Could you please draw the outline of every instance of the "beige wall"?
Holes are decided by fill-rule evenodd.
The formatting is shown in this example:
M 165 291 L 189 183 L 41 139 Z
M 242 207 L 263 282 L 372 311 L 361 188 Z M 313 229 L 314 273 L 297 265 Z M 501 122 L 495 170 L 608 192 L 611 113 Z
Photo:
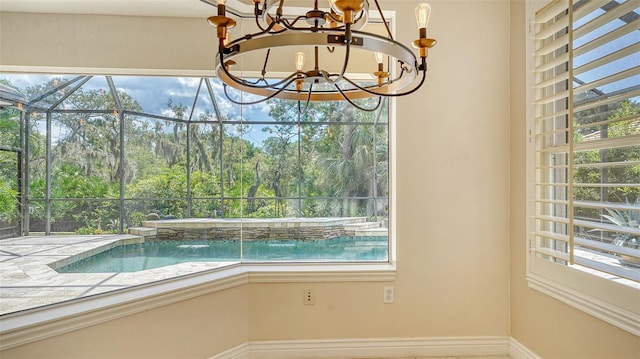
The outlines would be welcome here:
M 522 67 L 524 62 L 521 3 L 504 0 L 482 1 L 432 1 L 433 13 L 429 34 L 440 41 L 430 54 L 428 82 L 417 94 L 397 100 L 396 174 L 397 275 L 394 304 L 382 304 L 382 287 L 390 283 L 252 284 L 185 301 L 5 351 L 2 358 L 39 357 L 203 357 L 250 340 L 458 336 L 508 336 L 510 332 L 510 304 L 514 337 L 546 357 L 575 356 L 585 353 L 631 353 L 638 340 L 526 288 L 524 280 L 524 196 L 523 94 Z M 0 64 L 5 65 L 55 66 L 78 68 L 144 68 L 207 71 L 213 62 L 213 30 L 201 19 L 145 18 L 31 15 L 0 13 Z M 417 37 L 412 2 L 384 1 L 385 8 L 398 10 L 398 38 L 406 43 Z M 316 290 L 316 305 L 303 307 L 300 294 L 305 286 Z M 546 312 L 554 314 L 549 321 L 543 319 Z M 510 76 L 513 101 L 510 105 Z M 513 294 L 509 301 L 509 280 Z M 72 39 L 61 44 L 59 38 Z
M 215 39 L 215 30 L 208 25 L 206 21 L 192 18 L 142 17 L 85 15 L 0 13 L 0 63 L 4 66 L 35 66 L 62 67 L 74 72 L 85 68 L 118 69 L 156 69 L 163 70 L 172 69 L 206 71 L 212 69 L 215 50 L 211 45 Z
M 526 267 L 525 232 L 525 166 L 525 140 L 526 136 L 525 111 L 525 57 L 526 25 L 525 2 L 521 0 L 511 0 L 511 128 L 510 132 L 511 142 L 510 150 L 511 154 L 510 223 L 510 236 L 511 330 L 511 336 L 546 359 L 559 358 L 565 359 L 572 358 L 598 358 L 635 359 L 640 358 L 640 338 L 606 323 L 527 287 L 525 276 Z
M 47 348 L 73 350 L 67 344 L 80 338 L 90 344 L 109 338 L 117 338 L 133 348 L 156 349 L 158 355 L 171 354 L 162 348 L 172 342 L 148 336 L 123 335 L 118 328 L 123 326 L 143 328 L 155 320 L 158 326 L 176 325 L 184 328 L 175 340 L 189 340 L 194 351 L 214 353 L 221 348 L 237 345 L 246 321 L 248 333 L 243 340 L 456 336 L 505 336 L 509 335 L 507 223 L 508 153 L 508 1 L 439 1 L 433 3 L 431 35 L 440 41 L 431 52 L 429 79 L 425 87 L 412 96 L 397 101 L 397 253 L 398 265 L 394 304 L 382 304 L 383 283 L 326 283 L 310 284 L 316 291 L 316 306 L 303 306 L 301 302 L 302 284 L 256 284 L 248 286 L 246 298 L 248 317 L 237 308 L 241 329 L 232 338 L 214 336 L 193 338 L 190 331 L 200 331 L 201 318 L 195 324 L 190 316 L 183 320 L 173 312 L 189 307 L 196 314 L 201 306 L 214 313 L 225 310 L 216 306 L 217 295 L 168 306 L 142 315 L 123 319 L 25 346 L 2 354 L 8 358 L 18 353 L 47 352 Z M 26 21 L 31 15 L 3 14 L 1 60 L 6 64 L 94 67 L 133 67 L 207 69 L 214 54 L 202 59 L 213 35 L 212 28 L 200 26 L 202 19 L 128 18 L 65 16 L 43 16 L 36 21 Z M 414 3 L 393 3 L 399 17 L 398 36 L 405 44 L 418 37 L 414 19 Z M 77 48 L 86 41 L 106 41 L 112 50 L 95 55 L 91 51 L 103 48 L 94 44 L 86 52 Z M 78 41 L 59 48 L 52 45 L 58 39 L 52 34 L 59 31 Z M 224 322 L 217 320 L 209 326 L 234 328 L 235 319 Z M 469 33 L 493 40 L 490 45 L 470 40 Z M 44 31 L 40 23 L 56 24 L 42 37 L 32 33 Z M 112 353 L 108 346 L 97 345 L 98 353 Z M 91 357 L 93 345 L 86 344 L 83 353 Z M 117 49 L 127 49 L 123 59 L 116 54 Z M 243 291 L 233 291 L 241 304 Z M 21 41 L 11 36 L 18 28 Z M 142 35 L 157 29 L 163 34 Z M 161 45 L 163 35 L 172 35 Z M 110 33 L 104 37 L 93 31 Z M 181 43 L 179 51 L 173 51 L 177 43 Z M 163 319 L 171 312 L 171 322 Z M 32 42 L 25 50 L 24 41 Z
M 0 357 L 4 359 L 15 358 L 33 359 L 38 358 L 82 359 L 145 358 L 204 358 L 245 342 L 248 334 L 248 289 L 246 285 L 199 297 L 86 328 L 0 352 Z
M 250 340 L 302 338 L 394 337 L 508 335 L 508 257 L 507 253 L 508 121 L 508 3 L 503 1 L 432 1 L 433 11 L 430 34 L 440 41 L 430 54 L 428 82 L 418 93 L 397 101 L 397 254 L 398 266 L 394 305 L 383 304 L 381 298 L 383 284 L 317 284 L 317 305 L 306 308 L 298 305 L 302 286 L 272 285 L 252 285 L 250 291 Z M 394 5 L 400 20 L 397 30 L 401 41 L 406 42 L 418 37 L 414 19 L 414 3 Z M 492 39 L 490 46 L 477 41 L 469 41 L 469 34 Z

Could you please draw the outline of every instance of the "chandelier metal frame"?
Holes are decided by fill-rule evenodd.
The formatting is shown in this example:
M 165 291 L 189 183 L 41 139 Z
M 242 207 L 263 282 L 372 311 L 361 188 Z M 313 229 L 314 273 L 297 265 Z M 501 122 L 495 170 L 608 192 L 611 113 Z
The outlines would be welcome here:
M 345 100 L 362 110 L 374 110 L 379 106 L 381 97 L 394 97 L 408 95 L 418 90 L 425 83 L 427 68 L 427 49 L 435 46 L 437 40 L 426 38 L 426 28 L 431 8 L 426 4 L 420 4 L 416 11 L 419 27 L 419 39 L 413 42 L 413 47 L 418 49 L 418 56 L 408 47 L 394 40 L 378 1 L 373 0 L 387 32 L 387 36 L 382 36 L 362 30 L 369 20 L 369 0 L 330 0 L 330 10 L 320 9 L 316 0 L 312 9 L 297 17 L 286 17 L 283 13 L 285 0 L 254 0 L 254 19 L 260 31 L 242 36 L 232 41 L 228 39 L 229 30 L 236 26 L 236 21 L 226 16 L 225 0 L 218 0 L 218 14 L 208 18 L 208 23 L 217 28 L 218 50 L 215 62 L 215 72 L 223 83 L 226 97 L 236 104 L 247 105 L 259 103 L 274 98 L 302 101 L 328 101 Z M 315 47 L 313 69 L 304 69 L 304 54 L 296 53 L 296 70 L 279 80 L 267 79 L 267 68 L 271 52 L 283 47 Z M 351 79 L 346 74 L 351 52 L 355 48 L 376 53 L 378 67 L 373 71 L 372 85 L 362 85 Z M 232 68 L 240 57 L 266 51 L 260 78 L 248 79 L 233 73 Z M 340 72 L 329 72 L 323 69 L 319 62 L 318 49 L 324 46 L 333 54 L 337 47 L 345 48 Z M 241 91 L 261 96 L 258 100 L 244 102 L 231 98 L 227 86 Z M 397 61 L 399 70 L 395 76 L 384 70 L 383 56 Z M 352 100 L 379 97 L 378 106 L 368 109 L 360 106 Z

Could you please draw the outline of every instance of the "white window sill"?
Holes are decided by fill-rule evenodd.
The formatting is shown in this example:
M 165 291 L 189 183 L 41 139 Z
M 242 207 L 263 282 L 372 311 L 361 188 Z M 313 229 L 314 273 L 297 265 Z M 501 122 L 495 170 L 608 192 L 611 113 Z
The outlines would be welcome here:
M 1 350 L 10 348 L 129 315 L 199 296 L 216 292 L 250 283 L 286 283 L 319 282 L 390 282 L 395 280 L 396 274 L 395 266 L 389 263 L 315 264 L 237 264 L 218 269 L 160 281 L 47 306 L 5 315 L 0 318 Z
M 640 290 L 640 269 L 633 267 L 626 267 L 620 264 L 619 258 L 613 256 L 609 256 L 593 251 L 582 249 L 575 249 L 576 261 L 584 260 L 598 263 L 603 266 L 603 270 L 599 270 L 578 264 L 571 266 L 573 268 L 607 280 L 613 281 Z M 614 274 L 610 274 L 606 272 L 607 269 L 611 271 L 627 271 L 628 276 L 634 280 L 626 279 Z
M 531 268 L 526 275 L 529 287 L 626 331 L 640 337 L 640 291 L 636 285 L 628 285 L 598 276 L 593 275 L 588 268 L 577 266 L 564 266 L 537 258 L 531 258 Z

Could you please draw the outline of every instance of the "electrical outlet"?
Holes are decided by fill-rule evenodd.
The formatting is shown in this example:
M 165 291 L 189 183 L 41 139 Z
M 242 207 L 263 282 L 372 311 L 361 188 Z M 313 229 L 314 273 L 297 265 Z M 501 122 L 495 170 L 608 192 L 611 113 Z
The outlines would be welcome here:
M 304 305 L 314 305 L 315 303 L 315 297 L 313 291 L 309 288 L 305 288 L 303 291 L 303 301 Z
M 394 287 L 392 286 L 385 286 L 384 289 L 384 293 L 383 302 L 386 303 L 393 303 L 394 301 Z

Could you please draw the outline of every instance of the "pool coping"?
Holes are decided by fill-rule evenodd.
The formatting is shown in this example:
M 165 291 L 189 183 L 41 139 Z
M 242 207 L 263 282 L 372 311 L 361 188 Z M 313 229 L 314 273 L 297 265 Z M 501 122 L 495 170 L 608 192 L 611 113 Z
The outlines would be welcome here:
M 116 247 L 131 244 L 137 244 L 145 242 L 145 238 L 140 236 L 130 235 L 124 238 L 120 238 L 114 241 L 107 243 L 102 244 L 88 250 L 79 252 L 68 257 L 56 260 L 56 261 L 46 264 L 56 271 L 62 267 L 75 262 L 88 258 L 92 256 Z
M 222 267 L 239 263 L 239 261 L 219 262 L 195 262 L 183 263 L 134 272 L 82 273 L 60 273 L 55 270 L 69 263 L 86 258 L 97 253 L 122 245 L 145 242 L 144 237 L 132 235 L 109 235 L 60 236 L 31 236 L 12 238 L 0 241 L 0 315 L 3 315 L 116 290 Z

